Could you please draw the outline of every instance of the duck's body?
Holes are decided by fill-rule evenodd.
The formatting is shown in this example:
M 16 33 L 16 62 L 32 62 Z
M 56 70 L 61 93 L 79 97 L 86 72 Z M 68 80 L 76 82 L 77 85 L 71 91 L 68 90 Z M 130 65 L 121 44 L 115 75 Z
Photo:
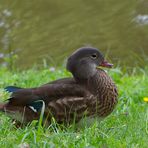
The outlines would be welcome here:
M 111 113 L 115 106 L 117 102 L 117 90 L 115 85 L 111 78 L 106 74 L 106 72 L 101 69 L 93 70 L 88 73 L 83 73 L 85 67 L 82 63 L 86 64 L 87 60 L 83 61 L 78 64 L 83 70 L 81 74 L 79 74 L 80 71 L 76 69 L 77 67 L 75 62 L 75 58 L 79 57 L 78 60 L 83 58 L 82 55 L 83 54 L 75 56 L 79 51 L 75 52 L 70 58 L 68 62 L 67 69 L 73 74 L 74 78 L 66 78 L 54 81 L 36 88 L 22 89 L 17 88 L 12 90 L 13 92 L 9 100 L 9 102 L 3 105 L 0 105 L 0 110 L 4 111 L 9 114 L 15 119 L 18 117 L 20 122 L 25 123 L 31 122 L 33 120 L 39 120 L 41 110 L 43 105 L 43 100 L 45 104 L 45 109 L 44 116 L 43 120 L 45 124 L 49 124 L 53 116 L 58 123 L 70 123 L 75 120 L 77 122 L 85 116 L 92 116 L 96 115 L 99 117 L 105 117 Z M 7 87 L 8 92 L 12 87 Z

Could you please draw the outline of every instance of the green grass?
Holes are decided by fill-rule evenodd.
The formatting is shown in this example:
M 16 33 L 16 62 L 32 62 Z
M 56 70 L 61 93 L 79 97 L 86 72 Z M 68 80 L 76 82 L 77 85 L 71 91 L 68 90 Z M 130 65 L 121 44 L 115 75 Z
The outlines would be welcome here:
M 113 78 L 118 87 L 119 93 L 119 101 L 117 106 L 113 113 L 102 121 L 100 122 L 95 121 L 90 127 L 76 128 L 75 129 L 74 125 L 67 127 L 61 127 L 54 123 L 47 128 L 36 127 L 34 122 L 30 125 L 23 128 L 18 129 L 12 124 L 10 118 L 0 112 L 0 147 L 23 147 L 25 144 L 35 148 L 38 147 L 64 147 L 62 148 L 68 147 L 73 148 L 78 147 L 82 148 L 87 147 L 91 148 L 95 147 L 108 148 L 146 148 L 148 144 L 148 103 L 143 101 L 143 97 L 148 97 L 148 68 L 142 69 L 134 68 L 130 74 L 117 68 L 109 71 L 109 75 Z M 31 69 L 26 71 L 12 73 L 5 69 L 0 69 L 0 89 L 8 85 L 17 85 L 23 87 L 31 87 L 38 86 L 47 82 L 53 80 L 67 76 L 71 75 L 61 68 L 53 72 L 49 71 L 48 69 L 42 70 Z M 0 92 L 0 98 L 1 102 L 6 99 L 9 95 L 1 89 Z

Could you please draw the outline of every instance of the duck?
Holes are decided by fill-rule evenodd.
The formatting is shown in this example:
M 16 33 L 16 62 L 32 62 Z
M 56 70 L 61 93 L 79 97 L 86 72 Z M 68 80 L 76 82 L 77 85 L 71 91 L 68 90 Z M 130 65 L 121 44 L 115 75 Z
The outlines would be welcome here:
M 71 54 L 67 60 L 66 68 L 72 75 L 71 77 L 67 77 L 56 80 L 45 84 L 38 87 L 30 88 L 22 88 L 14 86 L 6 86 L 5 90 L 12 93 L 5 103 L 0 103 L 0 111 L 4 112 L 14 120 L 24 125 L 31 123 L 34 120 L 39 120 L 40 118 L 43 107 L 44 107 L 43 118 L 43 124 L 50 125 L 53 118 L 59 124 L 70 124 L 74 121 L 77 123 L 85 117 L 91 117 L 96 116 L 100 118 L 104 118 L 108 116 L 114 109 L 118 101 L 118 93 L 117 88 L 115 84 L 111 78 L 103 68 L 104 67 L 108 68 L 112 68 L 113 64 L 110 63 L 105 60 L 104 56 L 99 49 L 92 47 L 81 47 Z

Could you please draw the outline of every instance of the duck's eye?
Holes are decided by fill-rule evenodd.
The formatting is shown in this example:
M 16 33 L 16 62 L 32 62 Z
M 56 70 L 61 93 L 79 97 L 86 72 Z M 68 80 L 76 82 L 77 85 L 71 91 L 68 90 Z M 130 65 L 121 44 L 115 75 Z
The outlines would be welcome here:
M 93 54 L 92 53 L 91 58 L 96 59 L 97 58 L 97 54 Z

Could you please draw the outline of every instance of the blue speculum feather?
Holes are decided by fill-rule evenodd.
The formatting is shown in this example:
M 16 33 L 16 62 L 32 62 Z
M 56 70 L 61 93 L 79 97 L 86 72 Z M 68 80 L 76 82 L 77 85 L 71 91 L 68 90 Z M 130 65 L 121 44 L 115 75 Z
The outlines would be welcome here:
M 23 89 L 22 88 L 14 86 L 8 86 L 4 88 L 6 91 L 11 92 L 15 92 L 19 90 L 19 89 Z
M 37 112 L 40 111 L 43 105 L 43 101 L 37 101 L 30 103 L 29 106 L 33 107 Z

